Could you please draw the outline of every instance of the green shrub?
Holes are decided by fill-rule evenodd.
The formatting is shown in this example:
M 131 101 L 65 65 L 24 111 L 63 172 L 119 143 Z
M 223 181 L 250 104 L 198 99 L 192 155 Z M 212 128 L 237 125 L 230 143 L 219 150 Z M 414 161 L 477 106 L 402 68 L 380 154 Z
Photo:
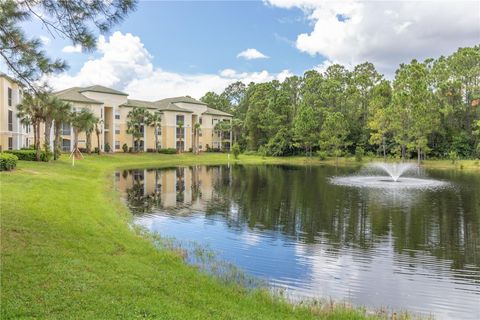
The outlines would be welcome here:
M 129 150 L 128 146 L 125 142 L 122 146 L 122 149 L 124 153 L 127 153 Z
M 158 152 L 164 154 L 176 154 L 177 152 L 175 148 L 162 148 L 164 149 L 159 149 Z
M 107 143 L 109 142 L 105 143 L 104 149 L 106 153 L 110 152 L 111 151 L 111 147 L 109 143 Z
M 267 156 L 267 151 L 266 147 L 262 145 L 262 147 L 261 145 L 258 149 L 258 154 L 264 158 Z
M 234 143 L 232 147 L 232 152 L 234 156 L 235 159 L 238 159 L 239 154 L 241 153 L 240 146 L 239 147 L 238 143 Z
M 365 152 L 363 148 L 359 146 L 357 146 L 355 150 L 355 159 L 357 162 L 361 162 L 362 161 L 365 154 Z
M 450 151 L 448 155 L 449 155 L 449 158 L 452 162 L 452 164 L 455 164 L 458 159 L 458 154 L 455 150 L 451 150 L 453 151 Z
M 4 152 L 0 153 L 0 171 L 9 171 L 15 168 L 17 163 L 18 157 L 12 154 L 8 153 L 2 153 Z
M 7 153 L 15 155 L 18 159 L 18 160 L 27 161 L 36 161 L 36 154 L 35 150 L 8 150 L 4 152 Z M 46 151 L 41 151 L 40 154 L 40 160 L 46 162 L 48 161 L 48 157 L 45 152 Z
M 252 150 L 248 150 L 244 152 L 244 155 L 257 155 L 258 153 L 256 151 Z
M 317 151 L 317 155 L 319 158 L 319 160 L 323 161 L 327 159 L 327 152 L 325 151 Z

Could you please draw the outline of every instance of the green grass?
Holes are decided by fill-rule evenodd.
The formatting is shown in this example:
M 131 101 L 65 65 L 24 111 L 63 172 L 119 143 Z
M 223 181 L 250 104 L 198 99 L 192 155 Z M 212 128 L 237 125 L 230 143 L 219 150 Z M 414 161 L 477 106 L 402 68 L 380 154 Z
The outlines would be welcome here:
M 322 307 L 292 305 L 263 291 L 248 291 L 237 285 L 225 285 L 218 280 L 184 263 L 180 255 L 172 251 L 156 249 L 149 238 L 141 235 L 129 226 L 130 214 L 113 189 L 112 171 L 117 168 L 198 164 L 219 164 L 228 162 L 226 154 L 179 155 L 141 154 L 115 154 L 117 155 L 88 156 L 72 167 L 66 156 L 57 162 L 41 163 L 19 161 L 16 171 L 0 173 L 1 251 L 1 318 L 82 319 L 134 319 L 139 318 L 182 319 L 362 319 L 366 317 L 364 311 L 341 306 L 333 307 L 329 304 Z M 237 163 L 290 163 L 294 164 L 319 163 L 315 159 L 295 158 L 263 158 L 255 156 L 241 156 Z

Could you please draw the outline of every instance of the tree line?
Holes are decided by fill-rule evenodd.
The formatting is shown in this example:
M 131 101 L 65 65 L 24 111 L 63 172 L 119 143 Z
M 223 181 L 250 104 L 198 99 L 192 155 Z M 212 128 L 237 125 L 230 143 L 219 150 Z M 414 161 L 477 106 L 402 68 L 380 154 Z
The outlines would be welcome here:
M 200 99 L 214 108 L 231 113 L 235 116 L 231 125 L 234 141 L 244 150 L 250 150 L 273 156 L 283 156 L 299 154 L 311 154 L 316 150 L 336 156 L 365 152 L 380 156 L 407 159 L 416 157 L 419 161 L 427 157 L 442 158 L 454 155 L 465 158 L 480 157 L 480 46 L 461 48 L 450 56 L 422 61 L 413 60 L 399 66 L 392 81 L 388 80 L 376 70 L 374 64 L 367 62 L 357 65 L 351 70 L 339 64 L 330 65 L 324 73 L 312 69 L 301 76 L 288 77 L 282 83 L 276 80 L 265 83 L 251 83 L 247 85 L 239 82 L 230 85 L 221 93 L 208 92 Z

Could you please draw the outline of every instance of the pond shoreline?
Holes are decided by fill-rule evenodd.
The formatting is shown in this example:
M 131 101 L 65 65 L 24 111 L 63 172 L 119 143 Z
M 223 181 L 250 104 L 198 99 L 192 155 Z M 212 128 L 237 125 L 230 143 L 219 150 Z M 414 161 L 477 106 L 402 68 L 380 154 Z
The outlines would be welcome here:
M 273 319 L 282 318 L 301 319 L 316 318 L 345 319 L 370 317 L 364 310 L 343 307 L 331 308 L 291 305 L 262 291 L 250 293 L 235 285 L 224 285 L 186 265 L 176 253 L 156 250 L 147 238 L 131 231 L 128 225 L 131 215 L 114 190 L 111 175 L 115 169 L 162 167 L 181 165 L 242 163 L 240 164 L 330 164 L 303 158 L 263 158 L 255 156 L 240 156 L 240 160 L 228 159 L 226 154 L 181 155 L 135 154 L 87 156 L 72 167 L 65 155 L 60 161 L 49 163 L 19 162 L 17 171 L 1 173 L 2 193 L 1 201 L 2 249 L 2 318 L 29 317 L 52 318 L 108 318 L 145 316 L 151 318 L 250 318 Z

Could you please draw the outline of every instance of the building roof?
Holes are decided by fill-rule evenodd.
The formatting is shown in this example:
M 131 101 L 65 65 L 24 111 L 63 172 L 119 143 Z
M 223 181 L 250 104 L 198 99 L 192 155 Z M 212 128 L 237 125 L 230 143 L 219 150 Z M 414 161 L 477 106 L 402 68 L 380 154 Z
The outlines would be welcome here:
M 131 99 L 127 99 L 127 103 L 120 105 L 123 107 L 133 107 L 153 109 L 158 109 L 158 106 L 157 106 L 152 102 L 140 100 Z
M 182 108 L 168 101 L 163 101 L 169 99 L 163 99 L 165 100 L 161 100 L 154 103 L 160 111 L 171 111 L 189 113 L 193 113 L 192 111 Z
M 53 94 L 62 100 L 73 102 L 76 102 L 90 104 L 102 104 L 104 103 L 87 97 L 80 93 L 80 87 L 74 87 L 72 88 L 71 88 L 56 92 Z
M 121 107 L 144 108 L 151 109 L 155 109 L 159 111 L 171 111 L 187 113 L 192 113 L 192 111 L 182 108 L 172 103 L 166 102 L 152 102 L 140 100 L 128 99 L 127 103 L 121 105 Z
M 206 105 L 206 103 L 204 103 L 198 100 L 188 96 L 182 96 L 178 97 L 168 98 L 156 101 L 156 102 L 160 102 L 179 103 L 186 103 L 197 104 Z
M 19 81 L 13 78 L 2 72 L 0 72 L 0 77 L 1 77 L 5 78 L 11 82 L 16 83 L 19 85 L 21 85 L 23 84 Z
M 213 108 L 207 107 L 207 110 L 202 114 L 205 114 L 221 116 L 233 117 L 234 116 L 230 114 Z
M 128 94 L 120 91 L 103 86 L 99 85 L 94 85 L 92 86 L 87 87 L 83 88 L 80 88 L 79 92 L 88 92 L 86 91 L 103 93 L 118 95 L 128 96 Z

